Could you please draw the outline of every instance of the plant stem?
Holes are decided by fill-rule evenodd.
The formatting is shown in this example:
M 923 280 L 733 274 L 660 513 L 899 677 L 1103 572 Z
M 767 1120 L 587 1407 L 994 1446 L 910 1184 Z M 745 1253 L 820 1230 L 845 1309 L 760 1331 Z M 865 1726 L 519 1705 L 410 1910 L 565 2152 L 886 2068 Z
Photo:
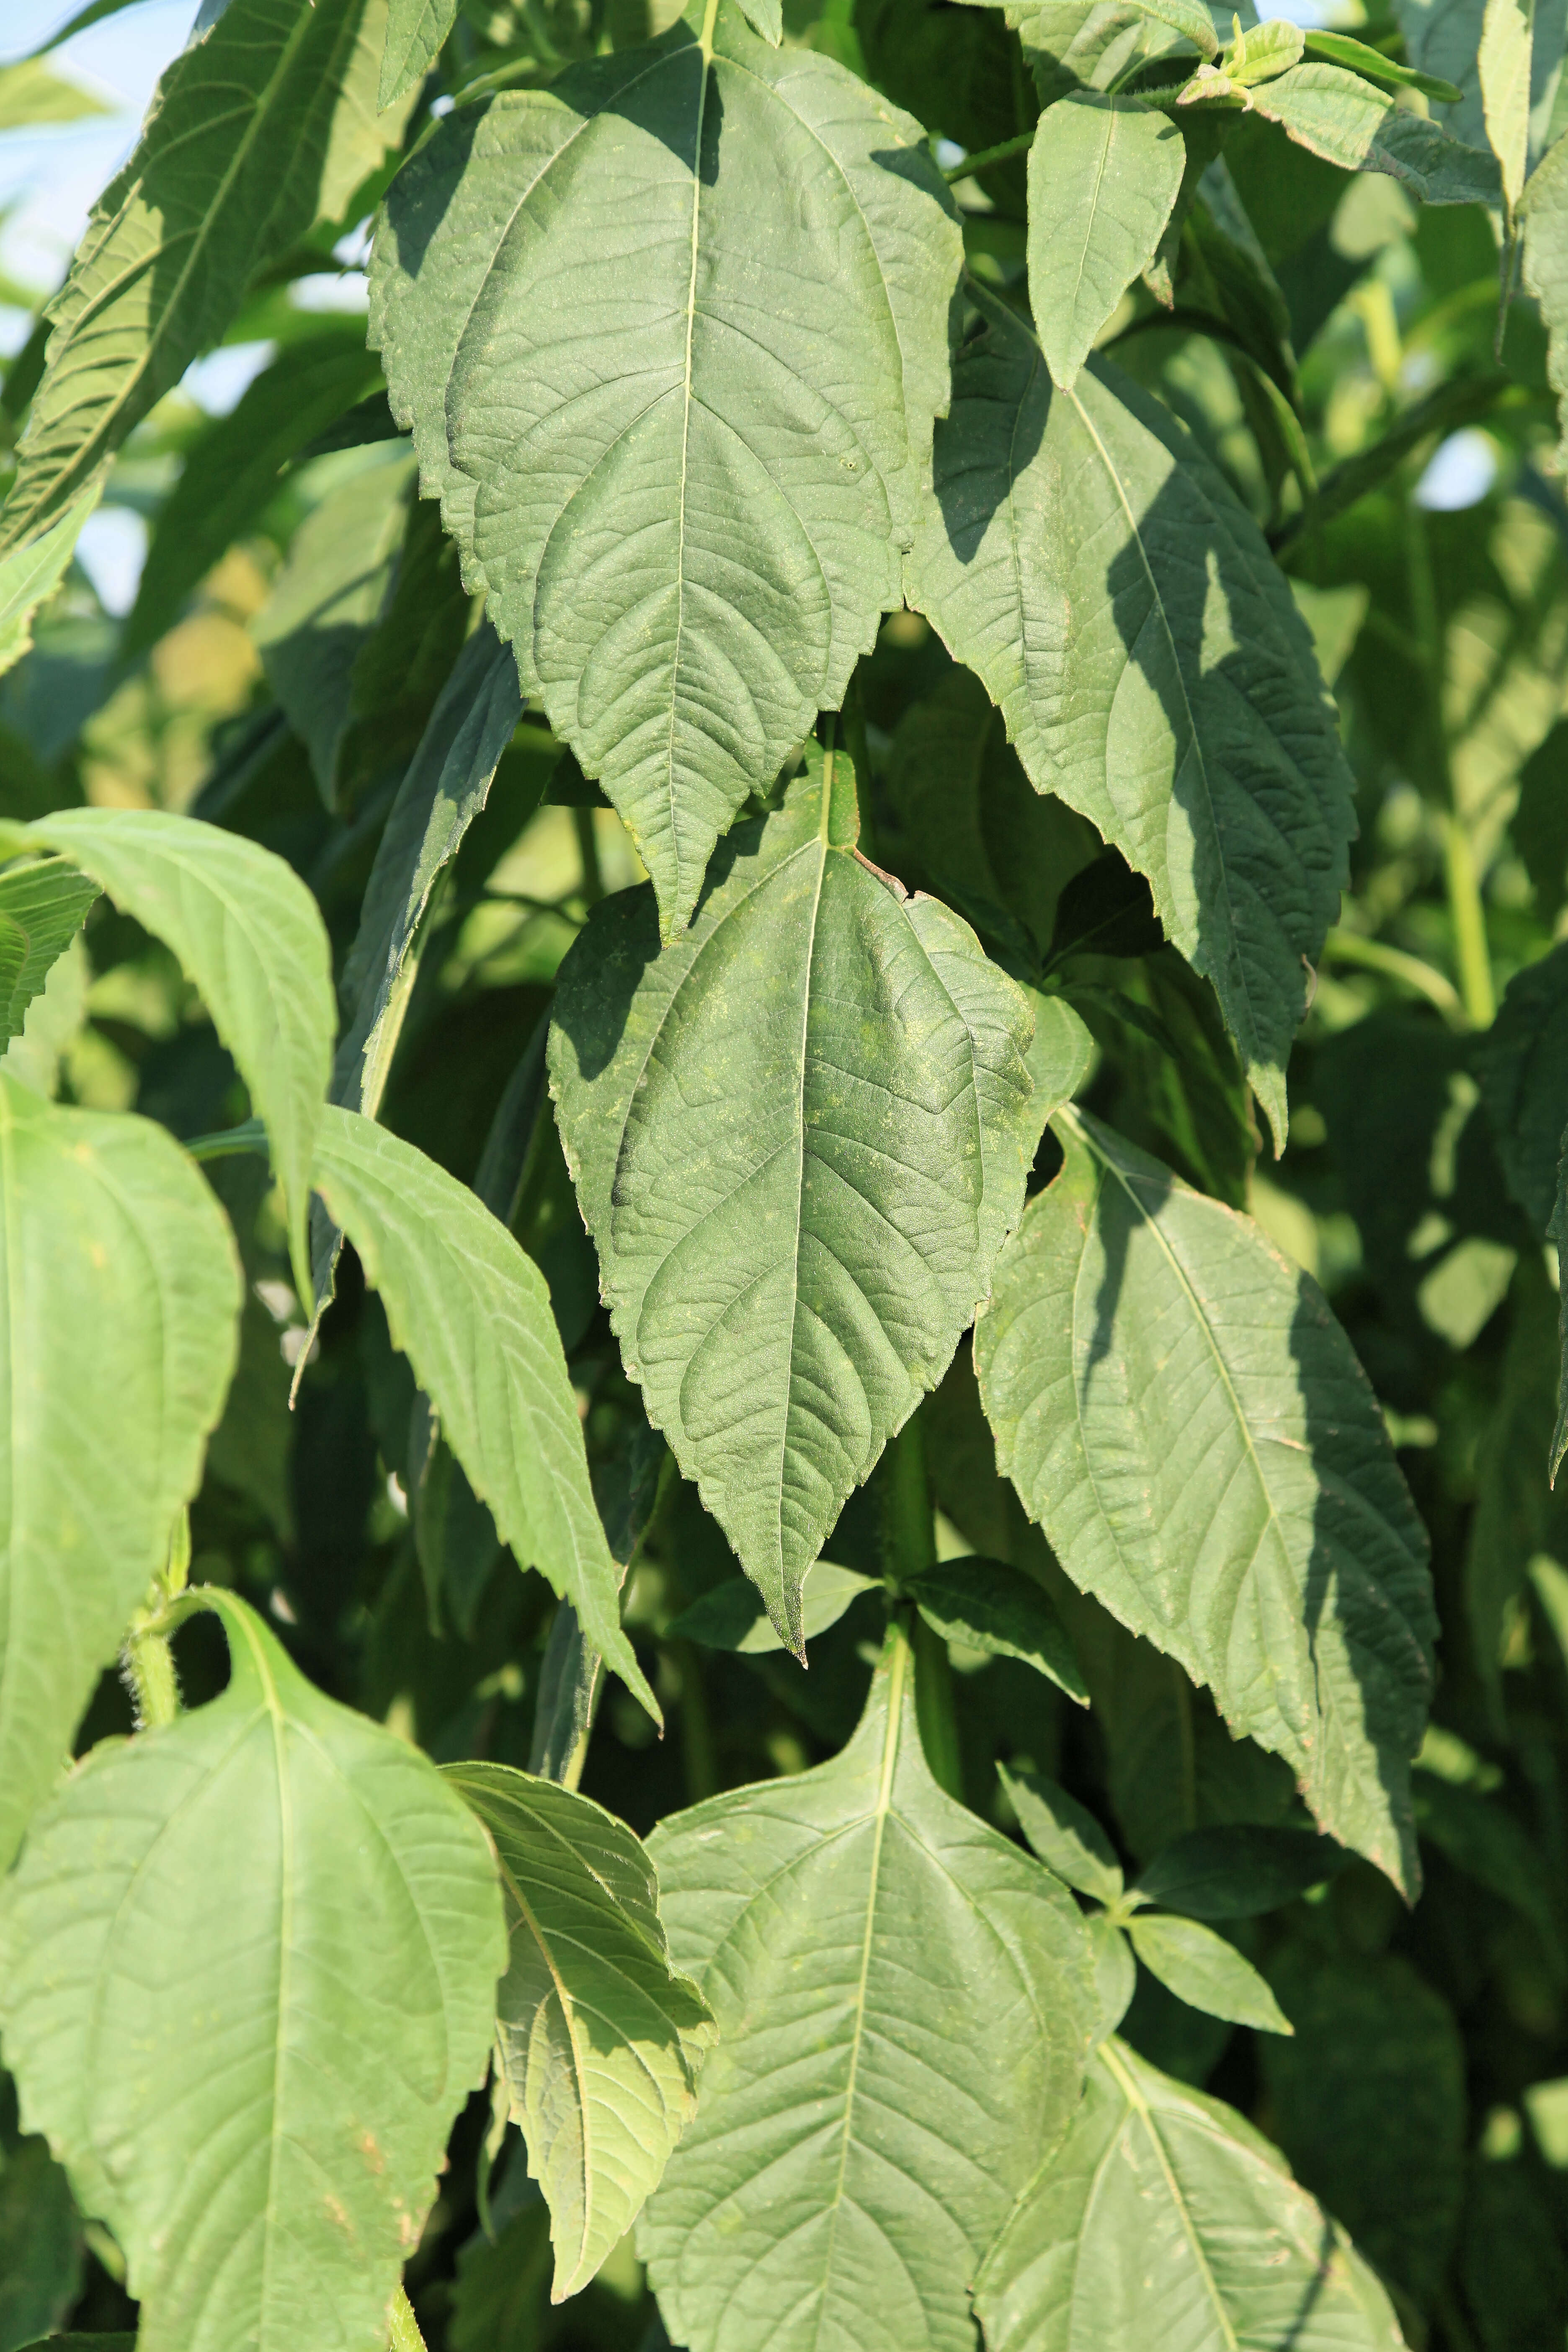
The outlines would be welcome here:
M 1422 960 L 1377 940 L 1334 926 L 1326 936 L 1322 961 L 1349 962 L 1400 981 L 1426 998 L 1453 1028 L 1468 1029 L 1470 1024 L 1461 998 L 1449 978 Z
M 936 1563 L 934 1520 L 925 1459 L 922 1423 L 917 1412 L 889 1447 L 884 1502 L 884 1548 L 889 1574 L 894 1583 Z M 911 1609 L 908 1634 L 914 1655 L 916 1711 L 927 1759 L 932 1776 L 948 1793 L 963 1802 L 962 1764 L 954 1707 L 952 1671 L 945 1642 Z
M 948 184 L 952 185 L 993 165 L 1026 152 L 1032 145 L 1035 134 L 1033 129 L 965 158 L 963 163 L 943 172 L 942 176 Z
M 146 1603 L 132 1622 L 122 1649 L 122 1668 L 133 1699 L 138 1731 L 162 1728 L 174 1722 L 180 1712 L 179 1686 L 168 1631 L 167 1606 L 186 1589 L 191 1552 L 188 1514 L 182 1510 L 175 1524 L 164 1569 L 155 1577 Z
M 1461 1001 L 1471 1023 L 1479 1029 L 1489 1028 L 1495 1015 L 1496 1003 L 1483 906 L 1469 834 L 1458 814 L 1451 810 L 1443 813 L 1440 820 L 1448 903 L 1453 929 Z
M 391 2310 L 389 2341 L 390 2352 L 426 2352 L 425 2342 L 405 2290 L 400 2283 L 395 2293 Z
M 693 1643 L 677 1638 L 667 1645 L 680 1675 L 680 1721 L 683 1756 L 689 1799 L 694 1804 L 718 1792 L 719 1786 L 711 1725 L 700 1655 Z

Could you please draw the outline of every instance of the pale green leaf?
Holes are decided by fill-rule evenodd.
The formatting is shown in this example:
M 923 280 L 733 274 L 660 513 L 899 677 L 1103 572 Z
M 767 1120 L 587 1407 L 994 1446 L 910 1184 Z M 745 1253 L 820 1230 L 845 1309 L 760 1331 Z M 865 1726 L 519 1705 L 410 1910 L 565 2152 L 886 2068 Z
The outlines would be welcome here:
M 220 1612 L 230 1647 L 230 1681 L 220 1697 L 163 1728 L 99 1747 L 40 1816 L 0 1901 L 0 2028 L 27 2126 L 46 2132 L 84 2208 L 113 2230 L 140 2305 L 140 2352 L 242 2345 L 276 2352 L 329 2341 L 348 2352 L 383 2352 L 392 2296 L 432 2200 L 451 2122 L 483 2074 L 504 1939 L 494 1864 L 481 1829 L 428 1761 L 407 1742 L 314 1690 L 243 1601 L 205 1587 L 199 1600 Z
M 1028 169 L 1028 259 L 1030 300 L 1047 364 L 1057 385 L 1070 393 L 1088 353 L 1125 292 L 1153 259 L 1181 186 L 1186 154 L 1181 131 L 1170 119 L 1135 98 L 1084 92 L 1068 94 L 1041 115 L 1030 151 Z
M 1229 1941 L 1194 1919 L 1138 1911 L 1125 1923 L 1136 1957 L 1180 2000 L 1208 2014 L 1261 2031 L 1289 2034 L 1292 2030 L 1264 1979 Z
M 378 106 L 384 110 L 415 89 L 434 64 L 457 19 L 458 0 L 388 0 L 386 32 L 378 88 Z
M 1554 948 L 1510 979 L 1493 1025 L 1479 1043 L 1475 1070 L 1510 1192 L 1542 1237 L 1550 1231 L 1555 1200 L 1563 1131 L 1568 1126 L 1568 943 Z
M 1243 30 L 1237 44 L 1222 63 L 1221 69 L 1237 87 L 1247 88 L 1275 78 L 1300 61 L 1304 47 L 1303 28 L 1289 20 L 1274 18 Z
M 1196 19 L 1209 13 L 1194 0 L 1008 0 L 1005 17 L 1016 27 L 1043 105 L 1048 105 L 1076 86 L 1106 89 L 1154 57 L 1180 54 L 1179 41 L 1185 37 L 1205 58 L 1218 53 L 1211 18 L 1206 42 Z
M 944 1370 L 986 1286 L 997 1248 L 1018 1216 L 1032 1147 L 1028 1006 L 960 919 L 935 900 L 913 898 L 857 854 L 854 781 L 847 759 L 816 749 L 778 813 L 736 829 L 688 934 L 661 955 L 651 891 L 626 892 L 601 906 L 561 967 L 549 1052 L 562 1133 L 628 1374 L 642 1385 L 646 1411 L 720 1522 L 790 1647 L 801 1649 L 801 1584 L 847 1497 Z
M 1460 104 L 1465 94 L 1455 83 L 1397 60 L 1346 34 L 1308 27 L 1303 43 L 1307 51 L 1394 89 L 1409 88 L 1439 102 Z
M 1103 1912 L 1089 1916 L 1085 1923 L 1094 1954 L 1099 2012 L 1095 2039 L 1097 2046 L 1118 2030 L 1137 1990 L 1137 1969 L 1133 1952 L 1121 1927 Z
M 1091 2062 L 1086 2095 L 1067 2145 L 1015 2216 L 981 2275 L 975 2298 L 989 2352 L 1077 2352 L 1091 2345 L 1131 2352 L 1224 2352 L 1289 2347 L 1289 2352 L 1400 2352 L 1404 2341 L 1384 2291 L 1333 2221 L 1292 2180 L 1277 2150 L 1229 2107 L 1165 2076 L 1117 2039 Z
M 1009 311 L 976 294 L 984 324 L 956 363 L 952 415 L 936 430 L 936 488 L 910 563 L 910 596 L 991 691 L 1033 783 L 1079 809 L 1149 881 L 1166 935 L 1212 983 L 1282 1149 L 1285 1125 L 1283 1066 L 1329 924 L 1336 919 L 1353 821 L 1350 779 L 1306 628 L 1258 531 L 1222 478 L 1167 411 L 1097 358 L 1070 394 L 1054 389 L 1037 346 Z
M 1003 1786 L 1029 1844 L 1045 1864 L 1069 1885 L 1109 1907 L 1118 1902 L 1123 1892 L 1123 1873 L 1105 1832 L 1087 1809 L 1055 1782 L 1036 1772 L 997 1765 Z
M 1230 1727 L 1287 1759 L 1321 1826 L 1412 1891 L 1420 1884 L 1407 1775 L 1429 1704 L 1435 1624 L 1424 1534 L 1363 1374 L 1316 1284 L 1282 1256 L 1251 1220 L 1194 1192 L 1098 1122 L 1067 1111 L 1057 1121 L 1067 1162 L 997 1265 L 992 1301 L 976 1326 L 975 1367 L 1003 1467 L 1072 1579 L 1209 1687 Z
M 239 835 L 190 818 L 155 811 L 78 808 L 60 811 L 27 827 L 5 827 L 0 845 L 58 850 L 172 950 L 205 1002 L 249 1090 L 254 1109 L 267 1129 L 275 1172 L 283 1192 L 297 1279 L 308 1265 L 305 1239 L 311 1160 L 330 1066 L 335 1022 L 327 935 L 311 893 L 279 856 Z
M 193 358 L 222 336 L 254 273 L 323 218 L 331 221 L 402 130 L 402 118 L 374 112 L 388 0 L 232 0 L 166 69 L 134 153 L 99 200 L 64 288 L 47 310 L 53 325 L 45 371 L 18 452 L 18 472 L 0 521 L 0 544 L 10 548 L 31 539 L 92 482 L 132 427 L 179 380 Z
M 97 488 L 87 493 L 33 540 L 13 547 L 0 558 L 0 675 L 13 667 L 32 646 L 32 620 L 39 607 L 58 588 L 73 556 L 82 528 L 97 502 Z
M 21 1032 L 29 1003 L 44 987 L 49 970 L 75 937 L 100 892 L 65 860 L 51 858 L 0 870 L 0 1051 Z
M 1191 42 L 1202 57 L 1211 59 L 1218 56 L 1220 45 L 1209 9 L 1199 0 L 1135 0 L 1136 12 L 1182 34 Z
M 69 122 L 110 112 L 110 109 L 85 89 L 56 72 L 38 58 L 30 58 L 0 68 L 0 132 L 21 127 Z
M 398 417 L 413 425 L 426 494 L 437 493 L 500 635 L 514 646 L 525 687 L 541 686 L 550 721 L 618 807 L 656 883 L 667 936 L 689 920 L 713 844 L 752 791 L 769 787 L 820 709 L 837 708 L 885 609 L 900 602 L 899 563 L 929 468 L 931 421 L 948 398 L 947 313 L 962 262 L 954 212 L 919 126 L 822 54 L 765 46 L 730 0 L 712 0 L 699 37 L 683 22 L 654 44 L 568 70 L 545 92 L 508 93 L 456 113 L 395 180 L 377 234 L 371 320 Z
M 900 1591 L 915 1602 L 926 1622 L 944 1639 L 994 1655 L 1010 1656 L 1034 1667 L 1080 1705 L 1088 1706 L 1088 1696 L 1069 1636 L 1048 1594 L 1031 1576 L 1005 1561 L 981 1558 L 962 1558 L 933 1566 L 901 1580 Z
M 842 1754 L 814 1771 L 725 1794 L 661 1823 L 650 1841 L 673 1957 L 700 1981 L 721 2036 L 704 2067 L 698 2111 L 645 2213 L 638 2239 L 671 2340 L 700 2352 L 765 2342 L 771 2352 L 972 2352 L 968 2283 L 1012 2206 L 1070 2119 L 1096 2006 L 1088 1939 L 1072 1899 L 1040 1865 L 939 1790 L 921 1753 L 908 1647 L 899 1641 L 875 1678 L 861 1727 Z
M 671 1968 L 653 1866 L 633 1832 L 598 1805 L 552 1782 L 499 1765 L 472 1763 L 449 1768 L 447 1777 L 489 1829 L 499 1857 L 510 1944 L 509 1961 L 497 1992 L 498 2055 L 513 2117 L 524 2133 L 529 2167 L 551 2207 L 557 2303 L 580 2291 L 633 2223 L 694 2110 L 697 2068 L 714 2034 L 711 2015 L 692 1982 Z
M 1478 71 L 1487 137 L 1500 165 L 1504 205 L 1510 218 L 1523 188 L 1530 147 L 1533 0 L 1486 0 L 1478 56 Z
M 1446 205 L 1496 202 L 1499 189 L 1499 167 L 1493 156 L 1468 146 L 1438 123 L 1400 107 L 1389 93 L 1333 64 L 1314 61 L 1300 65 L 1250 93 L 1255 110 L 1281 124 L 1290 138 L 1324 161 L 1349 171 L 1379 171 L 1396 178 L 1425 204 Z
M 670 1634 L 716 1648 L 753 1655 L 779 1652 L 785 1645 L 768 1616 L 759 1590 L 745 1577 L 732 1577 L 711 1588 L 669 1625 Z M 805 1643 L 834 1626 L 858 1595 L 876 1587 L 878 1580 L 819 1559 L 807 1573 L 802 1605 L 802 1637 Z
M 0 1073 L 0 1183 L 6 1212 L 0 1244 L 5 1301 L 0 1381 L 7 1403 L 0 1471 L 0 1868 L 11 1860 L 29 1816 L 56 1777 L 97 1680 L 165 1555 L 176 1515 L 199 1483 L 205 1438 L 218 1417 L 234 1364 L 242 1283 L 227 1223 L 202 1176 L 163 1130 L 141 1118 L 57 1108 Z
M 1560 139 L 1538 165 L 1526 184 L 1521 207 L 1524 228 L 1522 274 L 1526 287 L 1537 300 L 1549 334 L 1548 374 L 1558 401 L 1560 440 L 1557 459 L 1560 469 L 1568 468 L 1568 139 Z
M 593 1502 L 581 1424 L 543 1277 L 499 1220 L 468 1190 L 415 1149 L 367 1118 L 328 1105 L 317 1147 L 313 1180 L 331 1216 L 360 1254 L 367 1281 L 380 1293 L 394 1339 L 439 1414 L 442 1432 L 520 1563 L 537 1567 L 576 1611 L 592 1643 L 657 1721 L 659 1713 L 619 1621 L 619 1575 Z

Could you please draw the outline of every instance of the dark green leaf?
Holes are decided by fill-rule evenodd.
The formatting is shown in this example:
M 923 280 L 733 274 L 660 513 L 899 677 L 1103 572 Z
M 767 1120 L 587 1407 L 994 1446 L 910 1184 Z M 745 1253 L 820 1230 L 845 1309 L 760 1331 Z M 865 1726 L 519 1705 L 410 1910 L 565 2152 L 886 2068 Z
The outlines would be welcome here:
M 1061 891 L 1046 961 L 1047 968 L 1073 954 L 1085 953 L 1131 958 L 1152 952 L 1163 942 L 1153 911 L 1147 877 L 1131 870 L 1119 853 L 1108 852 L 1073 876 Z
M 1088 1706 L 1088 1696 L 1068 1635 L 1047 1591 L 1024 1571 L 1001 1560 L 965 1557 L 929 1568 L 902 1580 L 900 1591 L 915 1601 L 925 1622 L 945 1640 L 996 1655 L 1015 1657 L 1035 1667 L 1080 1705 Z
M 1535 1927 L 1560 1976 L 1568 1973 L 1551 1888 L 1551 1874 L 1542 1852 L 1516 1815 L 1475 1789 L 1447 1781 L 1433 1771 L 1420 1770 L 1414 1780 L 1417 1830 L 1469 1879 L 1512 1906 Z
M 1201 1919 L 1228 1919 L 1272 1911 L 1335 1874 L 1346 1860 L 1345 1853 L 1330 1840 L 1289 1828 L 1240 1824 L 1190 1832 L 1169 1843 L 1139 1875 L 1135 1888 L 1148 1902 Z
M 998 1765 L 1003 1786 L 1029 1845 L 1055 1874 L 1082 1893 L 1110 1907 L 1119 1900 L 1123 1891 L 1123 1874 L 1107 1835 L 1090 1813 L 1057 1783 L 1025 1769 L 1013 1771 Z
M 1213 2016 L 1272 2033 L 1289 2033 L 1291 2030 L 1267 1982 L 1229 1942 L 1195 1920 L 1139 1911 L 1127 1921 L 1127 1932 L 1139 1959 L 1183 2001 Z
M 0 1050 L 21 1031 L 28 1004 L 43 987 L 50 968 L 73 940 L 100 893 L 96 884 L 79 874 L 66 860 L 56 857 L 8 867 L 0 872 Z
M 1252 104 L 1310 152 L 1342 169 L 1379 171 L 1396 178 L 1426 205 L 1458 205 L 1495 201 L 1500 188 L 1496 158 L 1465 143 L 1438 123 L 1399 107 L 1390 95 L 1335 64 L 1312 62 L 1297 66 L 1252 91 Z
M 83 2269 L 82 2231 L 65 2173 L 52 2159 L 46 2143 L 40 2138 L 23 2138 L 0 2154 L 0 2352 L 12 2352 L 64 2319 L 80 2291 Z
M 1568 945 L 1563 943 L 1511 979 L 1495 1022 L 1478 1049 L 1477 1074 L 1510 1191 L 1540 1234 L 1547 1234 L 1556 1197 L 1558 1167 L 1564 1128 L 1568 1128 Z

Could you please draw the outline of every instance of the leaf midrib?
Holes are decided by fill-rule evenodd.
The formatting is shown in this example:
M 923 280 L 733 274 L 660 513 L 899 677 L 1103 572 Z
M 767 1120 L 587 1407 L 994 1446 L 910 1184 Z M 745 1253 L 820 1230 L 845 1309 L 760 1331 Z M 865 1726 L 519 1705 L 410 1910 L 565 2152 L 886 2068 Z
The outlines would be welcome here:
M 1240 2344 L 1221 2295 L 1198 2231 L 1150 2106 L 1133 2075 L 1122 2063 L 1113 2046 L 1114 2036 L 1102 2044 L 1101 2054 L 1126 2103 L 1129 2111 L 1143 2129 L 1156 2159 L 1223 2336 L 1226 2352 L 1240 2352 Z

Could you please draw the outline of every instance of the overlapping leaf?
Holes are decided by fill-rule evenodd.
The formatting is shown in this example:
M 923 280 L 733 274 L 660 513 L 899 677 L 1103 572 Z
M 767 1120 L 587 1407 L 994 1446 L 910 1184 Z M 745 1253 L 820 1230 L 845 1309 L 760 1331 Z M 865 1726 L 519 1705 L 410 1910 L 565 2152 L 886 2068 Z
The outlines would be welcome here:
M 637 2215 L 694 2109 L 696 2071 L 714 2032 L 710 2014 L 694 1985 L 670 1967 L 654 1871 L 634 1833 L 601 1807 L 553 1782 L 497 1765 L 476 1763 L 451 1768 L 447 1777 L 489 1830 L 499 1858 L 510 1946 L 497 1996 L 498 2053 L 513 2118 L 523 2129 L 530 2168 L 551 2207 L 557 2303 L 584 2286 Z
M 899 549 L 908 544 L 929 459 L 931 420 L 947 401 L 947 311 L 960 269 L 960 235 L 919 127 L 823 55 L 768 47 L 729 0 L 710 0 L 705 13 L 647 47 L 570 70 L 548 92 L 510 93 L 455 116 L 397 178 L 377 236 L 372 333 L 384 357 L 395 413 L 413 426 L 424 472 L 525 678 L 541 686 L 551 721 L 622 812 L 656 884 L 667 936 L 689 920 L 712 845 L 752 790 L 766 788 L 820 709 L 837 707 L 885 608 L 900 601 Z
M 1235 2352 L 1237 2346 L 1287 2346 L 1294 2352 L 1398 2352 L 1404 2341 L 1384 2290 L 1340 2229 L 1292 2179 L 1277 2150 L 1229 2107 L 1169 2078 L 1114 2038 L 1091 2062 L 1085 2098 L 1066 2146 L 1013 2219 L 981 2275 L 976 2299 L 989 2352 L 1079 2352 L 1079 2347 L 1115 2345 L 1120 2352 Z
M 1085 92 L 1065 96 L 1043 113 L 1029 153 L 1029 293 L 1047 362 L 1056 384 L 1070 393 L 1090 348 L 1128 287 L 1152 261 L 1182 184 L 1186 154 L 1181 132 L 1169 118 L 1131 97 Z
M 34 538 L 13 547 L 0 560 L 0 675 L 14 667 L 31 647 L 33 616 L 60 585 L 83 528 L 97 501 L 97 490 L 89 490 Z
M 1149 881 L 1168 936 L 1212 982 L 1280 1144 L 1284 1134 L 1284 1062 L 1306 1002 L 1307 973 L 1336 914 L 1352 824 L 1351 782 L 1307 631 L 1258 530 L 1223 479 L 1170 414 L 1102 362 L 1091 361 L 1072 394 L 1054 389 L 1038 347 L 1009 311 L 980 296 L 982 325 L 956 365 L 952 415 L 936 434 L 936 488 L 909 565 L 910 596 L 998 702 L 1030 780 L 1079 809 Z
M 1547 1234 L 1554 1209 L 1563 1133 L 1568 1125 L 1568 946 L 1560 945 L 1511 979 L 1493 1026 L 1481 1042 L 1477 1066 L 1482 1094 L 1510 1189 L 1540 1234 Z
M 0 2031 L 28 2126 L 46 2131 L 86 2210 L 105 2220 L 125 2254 L 143 2352 L 245 2343 L 272 2352 L 329 2339 L 349 2352 L 383 2352 L 391 2297 L 431 2202 L 451 2120 L 483 2073 L 505 1944 L 494 1865 L 480 1828 L 417 1749 L 312 1688 L 244 1602 L 212 1593 L 230 1643 L 231 1679 L 220 1698 L 163 1729 L 100 1747 L 39 1819 L 0 1902 Z
M 50 968 L 76 935 L 99 894 L 98 887 L 62 858 L 47 858 L 29 864 L 13 866 L 0 872 L 0 1051 L 21 1031 L 28 1005 L 44 985 Z
M 854 780 L 845 756 L 814 760 L 776 814 L 736 831 L 687 936 L 660 955 L 651 892 L 626 893 L 603 906 L 562 967 L 551 1040 L 551 1071 L 562 1131 L 627 1370 L 642 1386 L 647 1412 L 722 1526 L 790 1647 L 801 1647 L 801 1583 L 847 1497 L 945 1367 L 987 1284 L 997 1248 L 1018 1215 L 1032 1149 L 1029 1011 L 1021 992 L 985 959 L 968 927 L 934 900 L 912 898 L 858 855 Z
M 765 2340 L 772 2352 L 972 2352 L 967 2284 L 1014 2202 L 1065 2128 L 1075 2104 L 1094 2004 L 1087 1938 L 1072 1899 L 1042 1867 L 939 1790 L 921 1752 L 907 1648 L 900 1643 L 876 1676 L 861 1727 L 841 1755 L 810 1773 L 725 1794 L 661 1824 L 650 1843 L 675 1960 L 699 1977 L 721 2035 L 704 2067 L 699 2109 L 645 2214 L 638 2238 L 671 2339 L 700 2352 Z
M 1429 1704 L 1435 1626 L 1425 1534 L 1400 1475 L 1372 1392 L 1342 1332 L 1311 1278 L 1289 1265 L 1251 1221 L 1194 1192 L 1097 1122 L 1069 1112 L 1058 1124 L 1068 1159 L 1060 1176 L 1033 1204 L 997 1268 L 993 1300 L 976 1327 L 975 1364 L 1002 1465 L 1072 1579 L 1208 1685 L 1229 1725 L 1286 1758 L 1321 1826 L 1412 1891 L 1420 1883 L 1407 1775 Z
M 1496 157 L 1466 144 L 1437 122 L 1399 107 L 1392 95 L 1336 65 L 1316 60 L 1296 66 L 1251 91 L 1252 105 L 1310 152 L 1342 169 L 1380 171 L 1397 179 L 1425 204 L 1442 205 L 1495 202 L 1500 186 Z
M 1559 465 L 1568 466 L 1568 139 L 1560 139 L 1540 163 L 1526 184 L 1521 208 L 1524 221 L 1523 275 L 1526 287 L 1537 299 L 1549 333 L 1548 373 L 1559 403 Z

